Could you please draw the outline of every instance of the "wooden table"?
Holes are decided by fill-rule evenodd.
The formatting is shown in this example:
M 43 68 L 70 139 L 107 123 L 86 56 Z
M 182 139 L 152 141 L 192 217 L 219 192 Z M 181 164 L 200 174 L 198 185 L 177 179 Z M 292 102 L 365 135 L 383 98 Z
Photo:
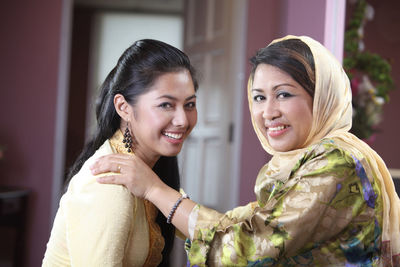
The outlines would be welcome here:
M 23 261 L 25 242 L 25 233 L 27 213 L 27 207 L 29 190 L 25 188 L 6 186 L 0 186 L 0 261 L 0 266 L 15 267 L 19 267 L 23 266 Z

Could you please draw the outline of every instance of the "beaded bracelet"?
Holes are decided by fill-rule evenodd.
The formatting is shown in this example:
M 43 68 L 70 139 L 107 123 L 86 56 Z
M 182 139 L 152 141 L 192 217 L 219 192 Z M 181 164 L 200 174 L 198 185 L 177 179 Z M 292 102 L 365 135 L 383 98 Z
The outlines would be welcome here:
M 176 210 L 182 201 L 183 199 L 187 199 L 190 197 L 185 193 L 183 194 L 182 194 L 180 198 L 176 201 L 169 214 L 167 218 L 167 223 L 170 224 L 173 216 Z

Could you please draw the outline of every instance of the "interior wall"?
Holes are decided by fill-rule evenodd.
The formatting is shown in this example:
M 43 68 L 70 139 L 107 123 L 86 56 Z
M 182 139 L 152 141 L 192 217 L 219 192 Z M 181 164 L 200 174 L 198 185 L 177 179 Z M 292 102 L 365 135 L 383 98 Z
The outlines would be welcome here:
M 248 0 L 247 18 L 246 55 L 246 70 L 245 79 L 247 80 L 251 71 L 251 67 L 248 60 L 254 55 L 259 48 L 264 47 L 274 39 L 280 36 L 284 30 L 282 24 L 282 13 L 284 9 L 281 1 Z M 239 204 L 244 205 L 251 201 L 255 201 L 254 186 L 258 172 L 263 165 L 269 161 L 270 157 L 262 148 L 252 126 L 248 103 L 246 87 L 242 89 L 246 91 L 243 100 L 242 137 L 240 179 Z
M 50 213 L 55 122 L 59 58 L 61 13 L 62 1 L 46 0 L 36 1 L 10 1 L 3 4 L 0 10 L 0 35 L 2 39 L 0 46 L 1 67 L 0 72 L 1 85 L 0 110 L 0 144 L 7 146 L 4 159 L 0 161 L 0 185 L 22 186 L 30 190 L 25 250 L 25 255 L 21 255 L 25 262 L 24 266 L 40 267 L 48 237 Z
M 368 21 L 364 29 L 365 50 L 375 53 L 388 60 L 392 67 L 392 76 L 396 89 L 390 92 L 390 102 L 384 105 L 383 121 L 379 125 L 379 131 L 374 142 L 371 145 L 383 159 L 389 168 L 393 168 L 400 169 L 400 158 L 398 154 L 400 147 L 398 136 L 400 129 L 399 119 L 400 109 L 400 54 L 399 50 L 400 44 L 400 36 L 399 32 L 400 26 L 400 20 L 398 14 L 398 10 L 400 10 L 400 2 L 396 0 L 378 1 L 380 0 L 368 0 L 367 2 L 372 5 L 375 11 L 375 15 L 372 21 Z
M 281 23 L 284 28 L 284 34 L 299 35 L 304 35 L 309 36 L 322 43 L 324 42 L 325 18 L 326 2 L 330 0 L 309 0 L 305 1 L 291 0 L 282 0 L 284 6 L 282 16 L 286 19 Z

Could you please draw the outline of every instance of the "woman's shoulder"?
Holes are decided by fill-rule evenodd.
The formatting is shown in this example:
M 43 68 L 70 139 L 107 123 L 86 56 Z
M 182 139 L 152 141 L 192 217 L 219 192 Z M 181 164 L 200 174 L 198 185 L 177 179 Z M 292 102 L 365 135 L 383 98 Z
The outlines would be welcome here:
M 95 182 L 96 178 L 93 174 L 92 176 L 90 169 L 90 165 L 94 163 L 96 159 L 100 158 L 102 156 L 108 155 L 114 153 L 109 141 L 110 140 L 106 140 L 100 148 L 96 150 L 94 154 L 85 161 L 81 168 L 71 179 L 68 189 L 78 187 L 82 187 L 89 183 Z
M 335 173 L 347 171 L 351 169 L 354 170 L 355 166 L 355 156 L 348 150 L 333 139 L 322 139 L 321 141 L 308 147 L 304 153 L 295 166 L 294 171 L 301 168 L 305 168 L 312 173 L 329 172 Z
M 310 155 L 319 156 L 330 156 L 351 159 L 354 161 L 365 161 L 365 156 L 360 152 L 354 148 L 352 150 L 351 145 L 345 143 L 339 139 L 331 138 L 326 138 L 321 140 L 317 143 L 309 147 L 306 154 Z
M 89 167 L 92 162 L 101 156 L 113 153 L 113 149 L 107 140 L 84 164 L 81 169 L 71 180 L 67 191 L 62 198 L 60 204 L 60 210 L 67 226 L 66 229 L 69 239 L 75 241 L 74 245 L 70 244 L 70 247 L 75 247 L 81 245 L 80 242 L 87 240 L 91 242 L 97 242 L 101 239 L 107 243 L 97 244 L 93 246 L 100 249 L 116 247 L 116 242 L 121 242 L 122 246 L 126 244 L 123 240 L 129 236 L 129 231 L 133 228 L 135 215 L 139 214 L 143 218 L 144 210 L 144 205 L 143 201 L 133 196 L 128 189 L 121 185 L 107 184 L 101 184 L 96 181 L 96 176 L 92 174 Z
M 116 153 L 107 139 L 102 146 L 85 162 L 79 172 L 70 180 L 67 191 L 64 196 L 70 200 L 81 200 L 85 199 L 85 201 L 89 200 L 96 201 L 100 203 L 104 202 L 121 203 L 120 207 L 122 208 L 133 201 L 133 196 L 123 185 L 103 184 L 98 183 L 96 179 L 98 176 L 91 174 L 90 165 L 97 159 L 102 156 L 114 153 Z M 106 173 L 105 175 L 120 175 L 115 173 Z
M 312 145 L 308 147 L 308 148 L 304 154 L 304 157 L 312 157 L 310 158 L 319 157 L 333 157 L 346 158 L 363 157 L 360 155 L 353 155 L 351 151 L 336 140 L 334 139 L 327 138 L 319 141 L 319 142 Z

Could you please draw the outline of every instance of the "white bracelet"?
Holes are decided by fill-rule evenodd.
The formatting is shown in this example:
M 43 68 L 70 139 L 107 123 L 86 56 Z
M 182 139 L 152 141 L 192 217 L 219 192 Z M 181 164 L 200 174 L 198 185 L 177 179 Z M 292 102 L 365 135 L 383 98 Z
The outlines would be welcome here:
M 185 193 L 183 194 L 182 194 L 180 198 L 176 201 L 169 214 L 167 218 L 167 223 L 170 224 L 173 216 L 176 210 L 184 198 L 185 199 L 189 198 L 189 196 Z

